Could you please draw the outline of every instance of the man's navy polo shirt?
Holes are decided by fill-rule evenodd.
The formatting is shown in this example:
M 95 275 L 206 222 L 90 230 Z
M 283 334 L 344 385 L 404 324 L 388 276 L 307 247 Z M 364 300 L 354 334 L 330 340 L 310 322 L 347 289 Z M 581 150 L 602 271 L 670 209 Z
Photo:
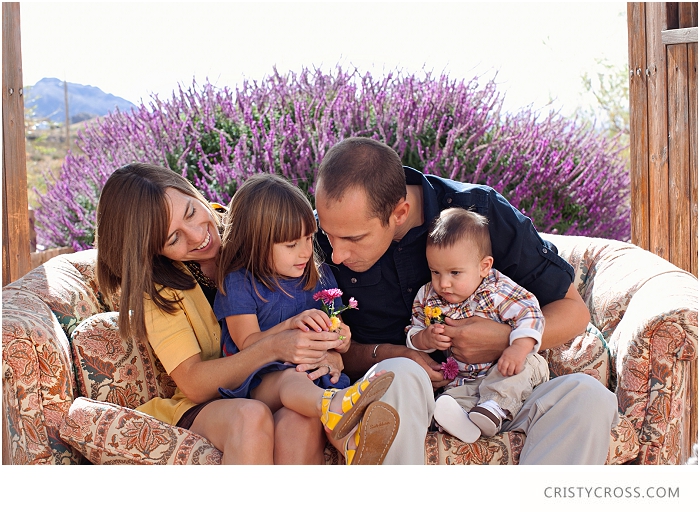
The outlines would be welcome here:
M 420 287 L 431 279 L 425 254 L 427 231 L 432 220 L 444 209 L 455 206 L 470 209 L 488 218 L 495 268 L 534 294 L 542 306 L 564 297 L 573 280 L 574 269 L 557 254 L 556 247 L 540 237 L 529 219 L 513 207 L 504 197 L 488 186 L 463 183 L 431 175 L 425 175 L 409 167 L 404 167 L 407 185 L 421 185 L 423 189 L 424 224 L 411 229 L 399 242 L 394 242 L 376 264 L 365 272 L 357 273 L 342 265 L 333 264 L 331 259 L 332 247 L 322 231 L 317 233 L 317 240 L 343 294 L 344 304 L 353 296 L 358 302 L 358 310 L 345 311 L 342 318 L 350 327 L 353 340 L 362 343 L 405 343 L 405 327 L 410 323 L 413 300 Z

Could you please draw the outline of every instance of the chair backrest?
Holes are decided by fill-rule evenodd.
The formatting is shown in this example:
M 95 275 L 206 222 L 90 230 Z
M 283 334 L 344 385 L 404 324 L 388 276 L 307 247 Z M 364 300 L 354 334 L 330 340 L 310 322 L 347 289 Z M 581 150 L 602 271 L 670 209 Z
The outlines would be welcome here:
M 100 291 L 96 276 L 96 249 L 92 249 L 53 258 L 4 289 L 4 295 L 11 295 L 12 299 L 28 300 L 33 297 L 40 299 L 51 310 L 66 338 L 72 360 L 77 388 L 77 395 L 134 408 L 157 396 L 166 397 L 172 396 L 175 386 L 148 344 L 120 340 L 117 326 L 118 294 L 109 298 Z
M 556 245 L 560 255 L 574 267 L 575 273 L 574 283 L 591 313 L 591 321 L 602 333 L 606 340 L 610 338 L 625 314 L 632 299 L 639 290 L 663 277 L 670 278 L 693 276 L 665 260 L 632 244 L 613 240 L 584 237 L 543 234 L 543 237 Z

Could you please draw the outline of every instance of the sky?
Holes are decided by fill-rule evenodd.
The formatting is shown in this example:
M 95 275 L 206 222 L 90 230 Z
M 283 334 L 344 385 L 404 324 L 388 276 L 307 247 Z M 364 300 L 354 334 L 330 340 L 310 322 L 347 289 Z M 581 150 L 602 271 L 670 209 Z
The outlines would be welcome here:
M 539 108 L 549 105 L 569 115 L 579 106 L 595 105 L 592 95 L 584 96 L 581 75 L 601 70 L 596 60 L 604 60 L 617 66 L 627 66 L 626 4 L 622 2 L 530 2 L 516 3 L 494 2 L 224 2 L 214 3 L 124 2 L 112 3 L 20 2 L 23 84 L 32 85 L 45 76 L 93 86 L 137 104 L 142 100 L 147 103 L 153 93 L 166 100 L 179 85 L 190 87 L 193 80 L 234 88 L 245 79 L 261 80 L 276 68 L 281 73 L 316 67 L 329 73 L 337 64 L 381 77 L 389 71 L 447 73 L 451 79 L 496 78 L 507 111 L 529 106 Z

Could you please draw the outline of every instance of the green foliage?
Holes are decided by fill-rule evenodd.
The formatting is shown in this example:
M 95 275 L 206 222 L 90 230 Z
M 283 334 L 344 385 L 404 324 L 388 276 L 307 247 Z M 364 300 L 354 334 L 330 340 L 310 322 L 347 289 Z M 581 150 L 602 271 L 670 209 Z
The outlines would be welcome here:
M 597 104 L 595 108 L 582 109 L 577 110 L 577 116 L 592 126 L 599 124 L 608 136 L 618 138 L 624 149 L 621 153 L 629 160 L 629 141 L 630 129 L 629 106 L 629 74 L 627 65 L 613 65 L 606 59 L 596 59 L 601 70 L 595 74 L 584 73 L 581 78 L 584 90 L 594 96 Z

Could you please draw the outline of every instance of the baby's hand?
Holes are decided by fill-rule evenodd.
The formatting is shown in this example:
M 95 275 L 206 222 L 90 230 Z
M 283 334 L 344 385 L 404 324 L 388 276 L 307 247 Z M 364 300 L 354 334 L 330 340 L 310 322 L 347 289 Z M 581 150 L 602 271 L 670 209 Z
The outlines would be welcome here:
M 531 338 L 521 338 L 514 340 L 509 347 L 505 349 L 498 361 L 497 366 L 500 373 L 504 376 L 511 376 L 519 373 L 523 371 L 525 360 L 528 354 L 534 350 L 535 340 Z
M 322 311 L 318 309 L 309 309 L 289 319 L 289 325 L 290 329 L 295 329 L 297 328 L 303 331 L 313 330 L 317 332 L 326 331 L 330 329 L 331 324 L 330 317 Z
M 437 324 L 432 324 L 420 332 L 423 346 L 423 349 L 427 350 L 431 349 L 446 350 L 452 346 L 452 339 L 443 333 L 445 328 L 443 324 L 435 323 Z

